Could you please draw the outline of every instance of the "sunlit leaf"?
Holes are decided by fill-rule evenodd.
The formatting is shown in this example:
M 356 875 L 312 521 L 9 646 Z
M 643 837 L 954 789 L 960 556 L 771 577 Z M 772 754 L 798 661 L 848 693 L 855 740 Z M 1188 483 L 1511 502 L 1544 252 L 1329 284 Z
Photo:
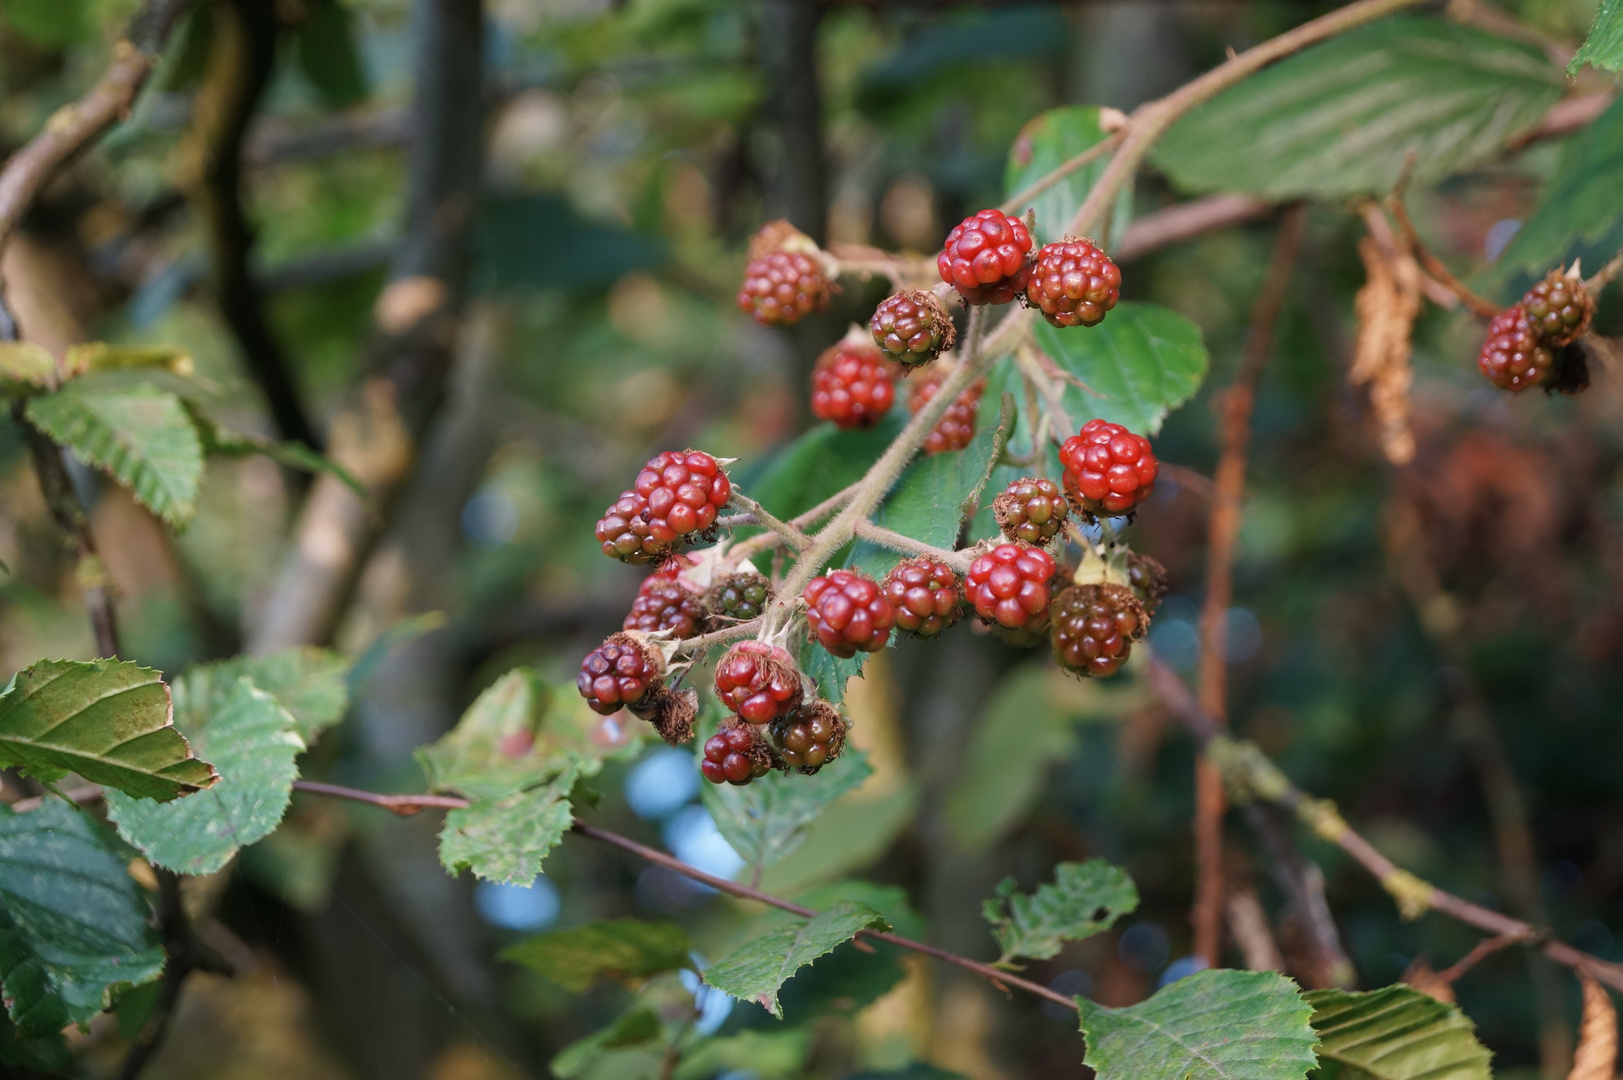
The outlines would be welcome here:
M 1092 418 L 1104 418 L 1145 436 L 1156 433 L 1168 411 L 1192 397 L 1207 372 L 1208 354 L 1199 329 L 1185 317 L 1159 305 L 1120 302 L 1100 325 L 1090 328 L 1056 328 L 1045 322 L 1036 323 L 1036 347 L 1086 389 L 1067 381 L 1063 400 L 1075 427 Z
M 1010 199 L 1061 165 L 1109 136 L 1099 128 L 1100 110 L 1097 106 L 1063 106 L 1040 114 L 1025 125 L 1013 143 L 1005 170 L 1004 193 Z M 1104 154 L 1064 178 L 1013 211 L 1022 216 L 1028 208 L 1035 210 L 1037 244 L 1062 240 L 1066 226 L 1109 164 L 1110 154 Z M 1111 224 L 1111 235 L 1119 237 L 1132 218 L 1132 185 L 1126 185 L 1116 201 Z
M 449 811 L 439 834 L 439 853 L 442 864 L 454 874 L 470 869 L 476 877 L 500 883 L 529 886 L 541 872 L 544 860 L 571 825 L 573 817 L 568 795 L 580 767 L 574 766 L 548 785 L 511 794 L 475 797 L 470 806 Z
M 347 676 L 350 660 L 334 650 L 310 646 L 296 646 L 266 655 L 242 656 L 193 666 L 172 686 L 177 724 L 186 732 L 207 722 L 208 716 L 220 709 L 240 678 L 247 675 L 257 688 L 272 696 L 294 718 L 299 736 L 307 741 L 342 719 L 348 705 Z
M 1575 75 L 1585 63 L 1611 72 L 1623 70 L 1623 0 L 1600 0 L 1595 19 L 1585 40 L 1567 67 L 1567 75 Z
M 691 966 L 690 954 L 692 946 L 684 929 L 672 923 L 629 919 L 597 921 L 570 929 L 538 934 L 503 950 L 501 958 L 517 962 L 575 992 L 583 991 L 600 976 L 638 979 Z
M 1043 960 L 1058 954 L 1066 941 L 1080 941 L 1109 928 L 1116 920 L 1138 908 L 1137 888 L 1124 870 L 1097 858 L 1081 864 L 1060 862 L 1055 869 L 1055 881 L 1040 885 L 1030 896 L 1018 893 L 1015 879 L 1007 878 L 998 885 L 992 898 L 983 902 L 983 912 L 1002 950 L 1001 964 L 1016 956 Z
M 1472 1022 L 1457 1008 L 1406 985 L 1395 985 L 1363 993 L 1331 989 L 1310 991 L 1303 996 L 1313 1009 L 1312 1024 L 1319 1038 L 1317 1080 L 1483 1080 L 1489 1080 L 1491 1053 L 1476 1038 Z
M 853 936 L 862 929 L 888 929 L 888 925 L 880 914 L 865 905 L 843 901 L 807 920 L 794 920 L 791 925 L 764 935 L 707 968 L 703 974 L 705 982 L 741 1000 L 758 1002 L 776 1017 L 783 1015 L 777 996 L 779 988 L 799 969 Z

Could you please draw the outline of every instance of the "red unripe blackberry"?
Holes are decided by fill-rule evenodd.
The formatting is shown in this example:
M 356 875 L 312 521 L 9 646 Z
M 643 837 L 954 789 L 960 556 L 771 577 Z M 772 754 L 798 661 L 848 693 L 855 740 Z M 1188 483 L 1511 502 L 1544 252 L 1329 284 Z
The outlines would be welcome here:
M 1025 291 L 1030 275 L 1029 257 L 1033 244 L 1025 223 L 996 209 L 987 209 L 967 218 L 950 232 L 937 259 L 937 267 L 943 281 L 955 287 L 967 304 L 1006 304 Z
M 1069 516 L 1068 503 L 1058 484 L 1047 478 L 1027 477 L 1011 482 L 993 502 L 994 517 L 1001 531 L 1008 539 L 1034 545 L 1044 545 L 1060 532 Z
M 739 721 L 735 718 L 726 718 L 717 734 L 705 741 L 700 768 L 705 779 L 716 784 L 726 783 L 742 786 L 767 773 L 772 767 L 772 752 L 764 736 L 753 726 Z
M 1169 589 L 1168 573 L 1164 566 L 1152 557 L 1134 552 L 1126 556 L 1126 570 L 1131 588 L 1143 606 L 1146 616 L 1152 616 Z
M 751 237 L 747 249 L 748 259 L 753 260 L 781 250 L 797 251 L 806 254 L 815 254 L 818 250 L 816 242 L 796 228 L 787 219 L 776 219 L 762 225 Z
M 952 321 L 933 293 L 925 291 L 906 291 L 890 296 L 879 304 L 870 322 L 870 329 L 877 346 L 891 358 L 909 367 L 921 365 L 935 359 L 955 343 L 955 330 Z
M 634 491 L 624 491 L 596 523 L 595 535 L 605 554 L 629 563 L 644 563 L 662 560 L 669 554 L 670 545 L 654 541 L 645 515 L 647 507 L 646 500 Z
M 816 362 L 813 375 L 811 409 L 818 418 L 831 421 L 841 428 L 850 429 L 871 427 L 890 410 L 895 400 L 895 368 L 878 349 L 865 343 L 844 340 L 825 351 Z
M 1038 251 L 1026 292 L 1029 303 L 1040 309 L 1045 319 L 1056 327 L 1092 326 L 1098 324 L 1118 301 L 1121 278 L 1120 269 L 1089 239 L 1069 239 L 1045 245 Z
M 1008 629 L 1019 629 L 1045 619 L 1050 597 L 1049 584 L 1057 568 L 1054 558 L 1040 548 L 1017 544 L 1001 544 L 973 561 L 966 577 L 965 595 L 982 619 Z
M 1054 601 L 1050 613 L 1052 642 L 1055 658 L 1062 666 L 1089 676 L 1105 676 L 1115 673 L 1128 658 L 1131 643 L 1142 638 L 1149 621 L 1140 602 L 1129 587 L 1108 583 L 1067 587 Z
M 824 765 L 836 759 L 843 750 L 847 726 L 837 709 L 828 702 L 815 699 L 786 717 L 774 722 L 768 730 L 772 745 L 783 764 L 806 775 L 813 775 Z
M 962 594 L 956 573 L 942 561 L 926 556 L 919 556 L 901 561 L 887 573 L 881 584 L 882 591 L 893 607 L 895 625 L 906 632 L 922 637 L 934 637 L 959 620 Z
M 1595 308 L 1595 302 L 1589 295 L 1581 278 L 1567 275 L 1559 268 L 1550 271 L 1548 275 L 1525 294 L 1520 303 L 1536 333 L 1544 344 L 1554 347 L 1565 346 L 1577 340 L 1587 329 Z
M 625 491 L 596 524 L 596 536 L 605 553 L 631 563 L 661 562 L 688 537 L 708 531 L 731 496 L 730 482 L 714 458 L 705 453 L 687 450 L 660 454 L 650 460 L 638 474 L 632 490 Z
M 770 601 L 772 593 L 769 580 L 759 573 L 748 570 L 737 571 L 714 583 L 706 595 L 705 600 L 708 627 L 714 631 L 759 617 Z
M 1063 479 L 1066 490 L 1081 512 L 1091 515 L 1116 515 L 1127 513 L 1150 496 L 1158 471 L 1158 463 L 1148 440 L 1129 431 L 1125 427 L 1095 418 L 1084 424 L 1079 434 L 1066 440 L 1058 453 L 1064 468 Z
M 698 635 L 705 618 L 705 612 L 700 598 L 680 583 L 673 574 L 656 573 L 645 579 L 621 629 L 653 633 L 669 630 L 674 638 L 685 639 Z
M 748 262 L 737 300 L 739 309 L 764 325 L 788 326 L 827 307 L 831 291 L 823 266 L 815 256 L 803 252 L 778 250 Z
M 806 587 L 803 596 L 808 606 L 807 618 L 812 638 L 837 657 L 851 658 L 858 650 L 872 652 L 885 648 L 895 619 L 894 609 L 876 582 L 854 571 L 833 569 L 827 575 L 814 578 Z
M 649 693 L 660 688 L 663 677 L 663 664 L 657 651 L 645 647 L 627 633 L 613 634 L 584 658 L 577 679 L 577 689 L 592 710 L 606 716 L 621 708 L 640 705 Z
M 1505 309 L 1490 322 L 1486 339 L 1478 358 L 1479 371 L 1497 387 L 1518 393 L 1543 383 L 1550 373 L 1554 358 L 1551 350 L 1540 342 L 1534 324 L 1519 304 Z
M 802 695 L 801 677 L 793 659 L 787 651 L 760 641 L 750 640 L 734 645 L 716 666 L 715 687 L 718 698 L 726 707 L 751 724 L 762 725 L 786 714 L 798 704 Z
M 926 438 L 923 449 L 925 455 L 964 449 L 973 440 L 980 401 L 988 382 L 982 378 L 972 383 L 948 408 Z M 916 413 L 935 396 L 943 376 L 918 379 L 910 384 L 908 405 L 910 412 Z

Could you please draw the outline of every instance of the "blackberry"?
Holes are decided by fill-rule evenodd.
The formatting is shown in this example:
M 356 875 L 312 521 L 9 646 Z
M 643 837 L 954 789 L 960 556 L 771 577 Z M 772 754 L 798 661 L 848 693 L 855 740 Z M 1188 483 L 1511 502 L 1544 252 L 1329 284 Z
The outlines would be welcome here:
M 713 584 L 705 597 L 706 624 L 710 630 L 719 630 L 759 617 L 765 610 L 771 599 L 772 593 L 768 578 L 752 570 L 739 570 L 728 575 Z
M 733 646 L 716 666 L 714 683 L 718 699 L 742 719 L 756 725 L 765 724 L 786 714 L 798 704 L 802 696 L 801 675 L 788 651 L 752 639 Z
M 894 366 L 870 343 L 845 340 L 825 351 L 816 362 L 813 374 L 811 410 L 818 418 L 831 421 L 841 428 L 850 429 L 872 427 L 891 409 L 895 401 Z
M 973 441 L 979 404 L 987 383 L 984 377 L 973 382 L 948 408 L 936 425 L 926 437 L 923 449 L 925 455 L 964 449 Z M 944 376 L 936 376 L 915 381 L 910 387 L 908 404 L 910 412 L 916 413 L 934 397 Z
M 821 263 L 815 256 L 798 251 L 779 250 L 755 258 L 747 265 L 742 285 L 736 299 L 739 309 L 764 325 L 789 326 L 827 307 L 832 290 Z
M 661 562 L 689 538 L 703 538 L 710 533 L 720 509 L 726 505 L 732 494 L 728 478 L 712 455 L 686 450 L 655 455 L 640 471 L 631 490 L 625 491 L 596 524 L 596 536 L 605 553 L 631 563 Z
M 894 608 L 874 581 L 852 570 L 832 570 L 827 575 L 814 578 L 804 590 L 803 597 L 808 607 L 807 616 L 811 637 L 836 657 L 851 658 L 859 651 L 873 652 L 884 648 L 888 641 L 895 617 Z
M 1060 533 L 1069 516 L 1068 503 L 1058 484 L 1047 478 L 1027 477 L 1011 482 L 993 502 L 994 517 L 1004 536 L 1011 540 L 1039 546 L 1044 545 Z
M 918 637 L 935 637 L 959 620 L 962 595 L 957 574 L 943 562 L 927 556 L 919 556 L 901 561 L 887 573 L 881 584 L 882 591 L 894 610 L 895 626 Z
M 616 633 L 583 659 L 577 679 L 577 689 L 592 710 L 603 715 L 611 714 L 623 707 L 640 705 L 648 694 L 661 686 L 665 667 L 658 651 L 645 646 L 627 633 Z
M 1085 516 L 1126 514 L 1150 496 L 1158 471 L 1158 463 L 1148 440 L 1129 431 L 1124 427 L 1098 418 L 1084 424 L 1079 434 L 1066 440 L 1058 453 L 1064 467 L 1063 480 L 1067 493 Z
M 737 786 L 743 786 L 766 774 L 773 766 L 772 751 L 765 738 L 756 728 L 733 717 L 724 719 L 718 732 L 704 743 L 700 768 L 705 779 L 714 784 L 728 783 Z
M 1049 584 L 1056 570 L 1056 563 L 1051 555 L 1039 548 L 1017 544 L 1001 544 L 974 560 L 966 576 L 965 595 L 983 621 L 1008 629 L 1017 630 L 1046 621 L 1050 595 Z
M 1088 239 L 1069 239 L 1043 246 L 1037 254 L 1026 293 L 1029 304 L 1038 308 L 1048 322 L 1057 327 L 1092 326 L 1100 323 L 1119 300 L 1120 270 L 1104 253 Z
M 705 614 L 700 598 L 680 583 L 673 574 L 656 573 L 645 579 L 621 629 L 653 633 L 669 631 L 672 637 L 686 639 L 697 635 L 704 624 Z
M 1568 345 L 1577 340 L 1588 328 L 1596 305 L 1580 277 L 1564 273 L 1560 268 L 1553 270 L 1525 294 L 1520 303 L 1531 325 L 1543 344 L 1557 348 Z
M 967 304 L 1007 304 L 1026 291 L 1031 272 L 1029 258 L 1033 243 L 1025 223 L 996 209 L 987 209 L 965 219 L 948 234 L 943 249 L 937 256 L 937 267 L 943 281 L 953 286 Z
M 1554 360 L 1551 350 L 1540 342 L 1535 326 L 1519 304 L 1505 309 L 1490 322 L 1486 339 L 1478 358 L 1479 371 L 1492 383 L 1499 388 L 1519 393 L 1544 382 L 1550 373 Z
M 1115 673 L 1128 658 L 1131 644 L 1143 636 L 1150 620 L 1131 588 L 1116 584 L 1100 583 L 1068 587 L 1056 598 L 1050 612 L 1052 642 L 1055 658 L 1062 666 L 1087 676 L 1107 676 Z
M 783 765 L 806 775 L 813 775 L 824 765 L 839 757 L 844 747 L 847 724 L 833 705 L 820 699 L 814 699 L 787 716 L 773 723 L 768 730 L 772 746 Z
M 906 291 L 890 296 L 879 304 L 870 322 L 870 329 L 877 346 L 892 359 L 908 367 L 926 364 L 951 348 L 955 341 L 955 330 L 952 321 L 933 293 L 925 291 Z

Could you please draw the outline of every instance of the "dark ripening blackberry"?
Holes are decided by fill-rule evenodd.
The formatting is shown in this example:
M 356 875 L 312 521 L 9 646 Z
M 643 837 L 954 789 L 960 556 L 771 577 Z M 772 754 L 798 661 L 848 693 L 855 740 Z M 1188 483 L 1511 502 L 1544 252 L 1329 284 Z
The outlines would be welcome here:
M 839 757 L 844 747 L 847 725 L 834 706 L 820 699 L 814 699 L 787 716 L 773 723 L 768 730 L 772 745 L 784 765 L 806 775 L 813 775 L 824 765 Z
M 577 679 L 577 690 L 595 712 L 606 715 L 625 707 L 640 705 L 649 693 L 660 687 L 665 669 L 658 652 L 625 633 L 618 633 L 611 636 L 583 660 Z
M 961 608 L 962 594 L 956 573 L 943 562 L 926 555 L 904 560 L 891 569 L 881 584 L 882 591 L 893 607 L 896 627 L 917 637 L 934 637 L 958 621 Z
M 742 719 L 756 725 L 765 724 L 786 714 L 798 704 L 802 695 L 801 675 L 788 651 L 760 641 L 750 640 L 732 646 L 715 668 L 715 689 L 719 700 Z
M 713 631 L 726 628 L 758 617 L 763 613 L 771 598 L 770 582 L 762 574 L 749 570 L 739 570 L 714 583 L 706 594 L 704 602 L 708 628 Z
M 1056 598 L 1050 610 L 1051 637 L 1055 658 L 1063 667 L 1087 676 L 1107 676 L 1115 673 L 1129 657 L 1131 643 L 1142 638 L 1150 620 L 1130 587 L 1108 583 L 1070 586 Z
M 1567 275 L 1560 268 L 1550 271 L 1548 275 L 1525 294 L 1520 304 L 1540 342 L 1552 348 L 1559 348 L 1575 342 L 1587 329 L 1596 307 L 1581 278 Z
M 687 639 L 697 635 L 704 623 L 705 615 L 701 599 L 677 580 L 675 576 L 660 573 L 651 576 L 643 582 L 637 597 L 623 623 L 622 629 L 652 633 L 669 631 L 674 638 Z
M 1030 275 L 1031 238 L 1024 222 L 994 209 L 987 209 L 967 218 L 950 232 L 936 261 L 942 280 L 956 289 L 965 302 L 972 305 L 1008 303 L 1025 292 Z
M 1118 301 L 1121 278 L 1120 269 L 1088 239 L 1071 239 L 1043 246 L 1038 252 L 1026 290 L 1028 303 L 1038 308 L 1048 322 L 1057 327 L 1092 326 L 1101 322 Z
M 816 362 L 813 374 L 811 410 L 818 418 L 831 421 L 842 429 L 870 428 L 891 409 L 895 400 L 895 367 L 877 348 L 866 342 L 852 342 L 846 339 L 825 351 Z
M 766 738 L 757 728 L 734 717 L 724 719 L 717 733 L 704 743 L 700 768 L 705 779 L 714 784 L 728 783 L 737 786 L 743 786 L 764 775 L 773 768 L 773 753 Z
M 1004 536 L 1011 540 L 1039 546 L 1046 544 L 1061 532 L 1069 516 L 1068 503 L 1058 484 L 1049 478 L 1027 477 L 1011 482 L 993 502 L 994 517 Z
M 965 595 L 983 621 L 1011 630 L 1017 630 L 1046 621 L 1050 595 L 1050 582 L 1056 570 L 1055 559 L 1042 549 L 1019 544 L 1002 544 L 975 559 L 966 575 Z
M 927 455 L 965 449 L 974 439 L 978 409 L 988 381 L 984 377 L 973 382 L 946 410 L 936 425 L 926 437 L 922 452 Z M 910 412 L 917 414 L 935 395 L 944 376 L 933 374 L 910 383 L 908 404 Z
M 1127 555 L 1126 568 L 1130 586 L 1142 604 L 1147 616 L 1152 616 L 1169 590 L 1168 574 L 1166 568 L 1152 557 L 1134 552 Z
M 877 346 L 890 358 L 908 367 L 918 366 L 929 362 L 951 348 L 955 340 L 955 329 L 950 318 L 932 292 L 923 291 L 906 291 L 890 296 L 879 304 L 870 322 L 870 329 Z
M 894 622 L 894 608 L 874 581 L 854 571 L 833 569 L 827 575 L 814 578 L 807 586 L 802 595 L 808 607 L 807 619 L 811 637 L 836 657 L 851 658 L 859 651 L 879 651 L 887 644 Z
M 1505 309 L 1490 322 L 1486 338 L 1478 359 L 1479 370 L 1495 386 L 1518 394 L 1543 383 L 1549 376 L 1554 360 L 1551 350 L 1540 341 L 1535 326 L 1519 304 Z
M 1127 514 L 1151 495 L 1158 472 L 1158 462 L 1147 439 L 1131 432 L 1121 425 L 1095 418 L 1084 424 L 1079 434 L 1066 440 L 1058 453 L 1064 467 L 1063 480 L 1067 493 L 1081 513 L 1090 516 Z

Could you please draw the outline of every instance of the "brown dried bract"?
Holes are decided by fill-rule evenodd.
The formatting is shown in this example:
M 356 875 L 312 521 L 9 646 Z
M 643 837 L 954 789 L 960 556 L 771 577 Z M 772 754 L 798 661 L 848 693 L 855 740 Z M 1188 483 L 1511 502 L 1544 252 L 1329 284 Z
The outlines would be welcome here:
M 1419 266 L 1411 254 L 1385 247 L 1372 236 L 1361 239 L 1358 249 L 1365 266 L 1367 279 L 1354 300 L 1358 327 L 1349 382 L 1356 387 L 1368 384 L 1371 408 L 1380 429 L 1381 447 L 1388 461 L 1403 466 L 1414 458 L 1415 440 L 1410 425 L 1409 391 L 1413 377 L 1410 363 L 1412 326 L 1420 308 L 1422 280 Z
M 1583 991 L 1583 1006 L 1579 1032 L 1579 1041 L 1568 1080 L 1614 1080 L 1618 1045 L 1618 1027 L 1616 1010 L 1605 988 L 1580 968 L 1577 972 Z
M 653 692 L 641 703 L 632 709 L 635 714 L 652 724 L 663 740 L 673 746 L 682 746 L 694 738 L 694 723 L 698 708 L 696 692 L 690 688 L 679 690 L 662 687 Z

